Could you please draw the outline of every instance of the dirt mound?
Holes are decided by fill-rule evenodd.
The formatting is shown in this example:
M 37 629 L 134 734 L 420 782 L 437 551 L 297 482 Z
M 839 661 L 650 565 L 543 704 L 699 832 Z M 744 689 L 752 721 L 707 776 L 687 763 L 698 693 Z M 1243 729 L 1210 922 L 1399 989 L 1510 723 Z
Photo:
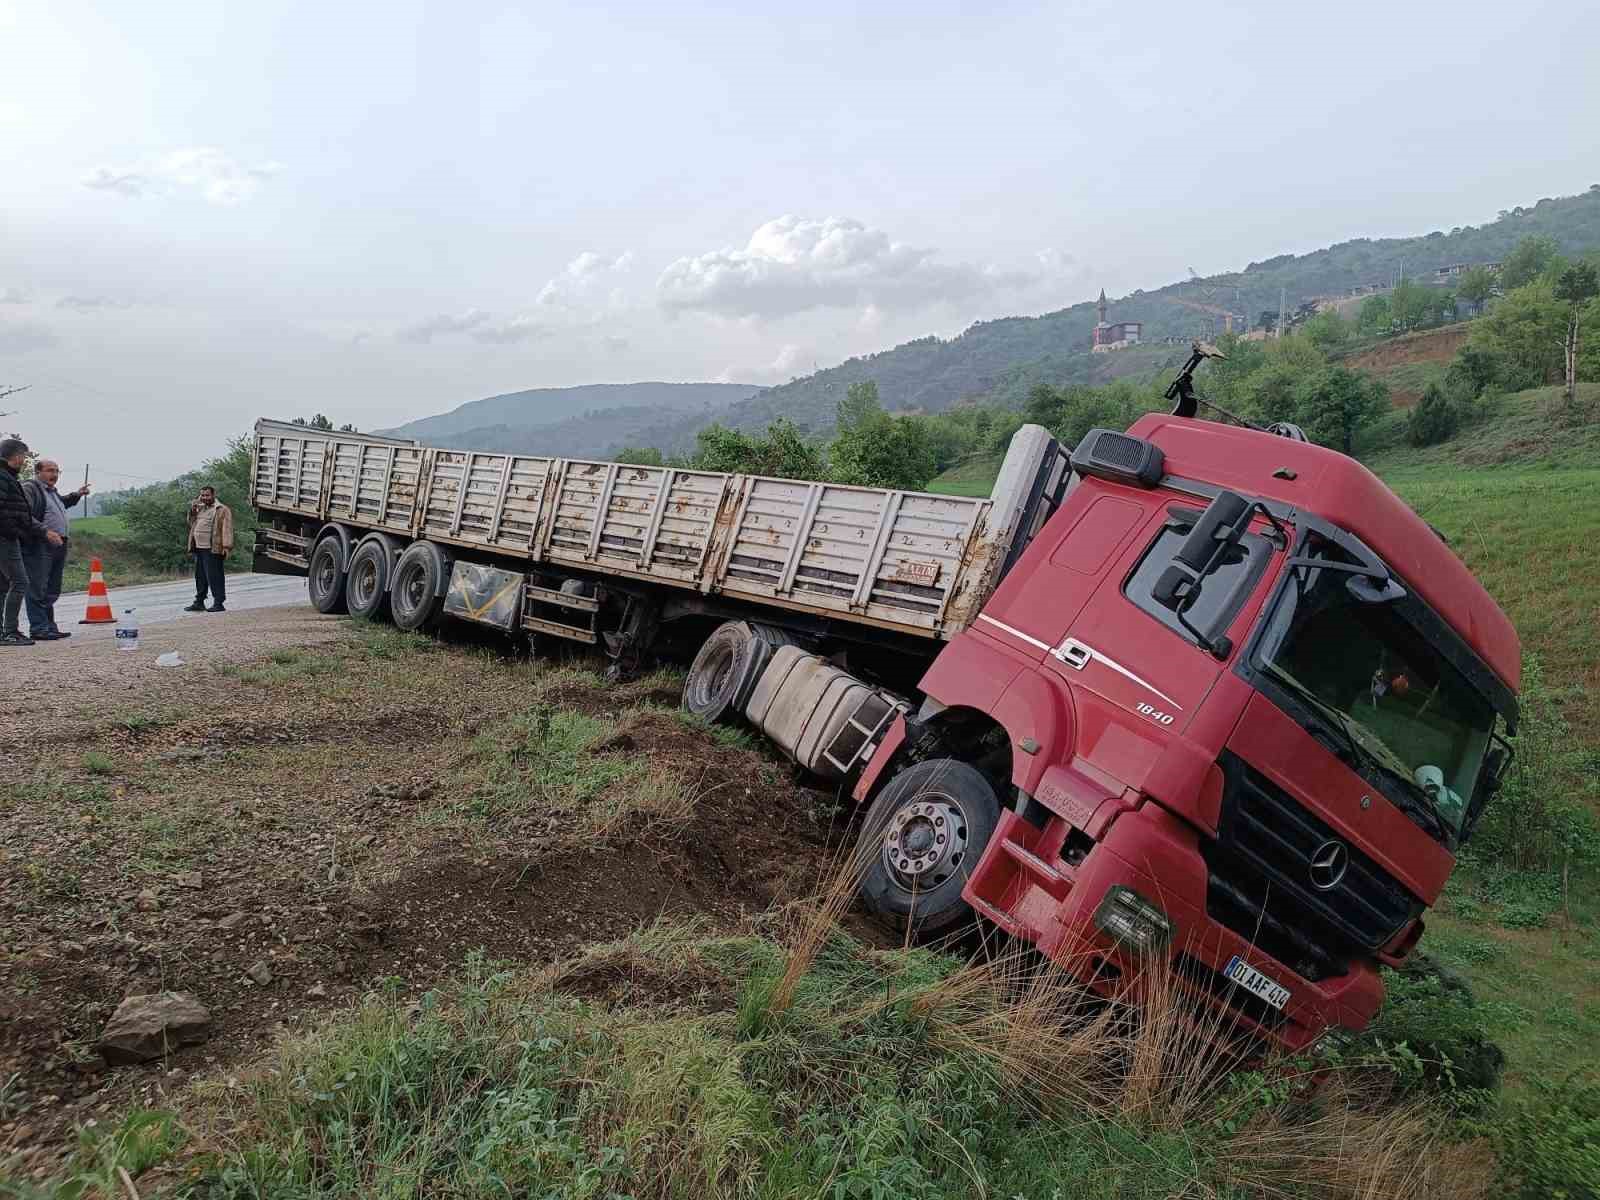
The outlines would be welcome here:
M 1412 363 L 1449 362 L 1467 340 L 1469 325 L 1463 323 L 1401 336 L 1345 358 L 1341 364 L 1351 369 L 1379 375 L 1395 367 Z
M 668 916 L 695 916 L 730 932 L 775 901 L 809 893 L 828 872 L 846 833 L 829 793 L 802 786 L 781 760 L 684 724 L 670 709 L 637 706 L 671 690 L 656 678 L 616 690 L 562 671 L 545 688 L 540 664 L 486 663 L 481 655 L 429 652 L 429 689 L 410 687 L 414 663 L 355 660 L 289 688 L 216 686 L 205 712 L 146 727 L 104 716 L 78 744 L 103 762 L 36 745 L 18 775 L 32 780 L 28 802 L 12 805 L 0 846 L 0 1081 L 10 1079 L 12 1113 L 0 1115 L 0 1150 L 25 1147 L 46 1158 L 60 1152 L 73 1125 L 114 1116 L 132 1104 L 161 1106 L 187 1079 L 235 1074 L 270 1041 L 382 985 L 415 995 L 457 971 L 470 950 L 517 963 L 549 964 Z M 604 836 L 585 842 L 530 798 L 524 810 L 474 816 L 468 801 L 479 733 L 533 705 L 555 705 L 616 725 L 595 752 L 635 757 L 689 788 L 694 804 L 674 821 L 648 811 L 604 823 Z M 165 989 L 192 991 L 214 1016 L 209 1041 L 142 1067 L 107 1068 L 92 1046 L 108 1015 L 128 993 Z M 585 986 L 609 997 L 626 989 L 600 972 Z

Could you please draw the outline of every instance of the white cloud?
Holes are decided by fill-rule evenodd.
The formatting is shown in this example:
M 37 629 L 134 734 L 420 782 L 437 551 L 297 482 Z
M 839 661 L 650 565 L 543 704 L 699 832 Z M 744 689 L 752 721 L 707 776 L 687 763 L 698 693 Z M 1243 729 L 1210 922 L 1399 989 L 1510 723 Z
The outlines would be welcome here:
M 669 313 L 696 311 L 731 317 L 776 318 L 817 308 L 870 307 L 881 309 L 912 309 L 936 303 L 968 299 L 1000 288 L 1021 286 L 1031 281 L 1031 275 L 960 263 L 936 263 L 934 251 L 893 241 L 887 233 L 846 217 L 806 218 L 787 215 L 758 227 L 744 248 L 730 248 L 678 259 L 667 267 L 657 282 L 658 303 Z
M 631 344 L 630 339 L 622 336 L 606 335 L 601 338 L 602 345 L 609 353 L 619 354 L 628 350 Z
M 817 365 L 811 352 L 797 344 L 784 344 L 771 362 L 764 366 L 753 368 L 728 367 L 717 376 L 715 382 L 728 383 L 752 383 L 773 384 L 784 383 L 798 376 L 810 373 Z
M 505 320 L 487 323 L 472 331 L 472 335 L 477 341 L 493 344 L 511 344 L 535 339 L 547 335 L 549 331 L 545 326 L 526 315 L 518 315 Z
M 458 314 L 437 314 L 396 332 L 396 340 L 414 344 L 429 344 L 437 337 L 464 335 L 486 344 L 512 344 L 543 336 L 548 332 L 545 327 L 528 316 L 521 315 L 499 320 L 485 310 L 473 308 Z
M 428 344 L 436 337 L 470 332 L 490 321 L 490 314 L 480 309 L 468 309 L 458 315 L 440 314 L 425 319 L 395 333 L 398 341 L 416 344 Z
M 537 296 L 539 305 L 571 308 L 590 305 L 603 298 L 616 306 L 622 298 L 614 287 L 614 277 L 630 268 L 635 260 L 632 251 L 626 251 L 614 257 L 608 257 L 592 251 L 584 251 L 571 261 L 561 272 L 546 283 Z
M 8 287 L 0 291 L 0 304 L 11 305 L 18 305 L 27 304 L 31 301 L 29 295 L 20 288 Z
M 56 308 L 82 312 L 89 312 L 131 307 L 130 302 L 109 297 L 92 295 L 87 296 L 67 295 L 57 301 Z
M 283 166 L 275 162 L 244 163 L 215 148 L 195 147 L 174 150 L 152 160 L 128 166 L 101 165 L 91 170 L 81 180 L 84 187 L 130 197 L 161 193 L 180 188 L 195 190 L 212 203 L 226 206 L 237 205 L 252 197 L 263 183 L 280 172 Z

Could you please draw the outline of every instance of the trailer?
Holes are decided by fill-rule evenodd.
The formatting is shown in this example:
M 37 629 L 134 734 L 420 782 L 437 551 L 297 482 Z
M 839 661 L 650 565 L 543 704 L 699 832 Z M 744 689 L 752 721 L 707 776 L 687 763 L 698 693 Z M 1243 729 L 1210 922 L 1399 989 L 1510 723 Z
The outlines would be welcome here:
M 747 694 L 771 649 L 788 641 L 847 654 L 866 673 L 906 686 L 943 644 L 966 628 L 1032 536 L 1060 503 L 1069 477 L 1066 454 L 1046 429 L 1026 425 L 1013 437 L 991 497 L 974 498 L 669 467 L 455 449 L 262 419 L 255 428 L 251 499 L 260 516 L 254 551 L 257 570 L 306 572 L 311 602 L 322 611 L 391 618 L 403 629 L 422 629 L 442 619 L 464 620 L 535 638 L 568 640 L 597 646 L 623 671 L 661 648 L 702 649 L 719 622 L 747 621 L 743 642 L 715 641 L 697 675 L 735 673 L 708 689 L 697 676 L 698 712 L 713 719 Z

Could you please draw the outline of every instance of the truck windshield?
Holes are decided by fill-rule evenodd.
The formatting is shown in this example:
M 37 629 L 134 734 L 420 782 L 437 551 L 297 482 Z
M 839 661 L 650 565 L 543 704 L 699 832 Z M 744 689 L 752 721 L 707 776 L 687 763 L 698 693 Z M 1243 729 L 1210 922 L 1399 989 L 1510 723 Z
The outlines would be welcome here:
M 1491 704 L 1414 624 L 1407 611 L 1420 603 L 1398 586 L 1376 587 L 1365 577 L 1334 566 L 1295 566 L 1267 622 L 1256 651 L 1256 667 L 1310 713 L 1312 722 L 1333 736 L 1354 767 L 1418 823 L 1447 842 L 1459 835 L 1490 741 L 1496 715 Z M 1308 548 L 1307 555 L 1333 564 L 1347 560 L 1335 546 Z

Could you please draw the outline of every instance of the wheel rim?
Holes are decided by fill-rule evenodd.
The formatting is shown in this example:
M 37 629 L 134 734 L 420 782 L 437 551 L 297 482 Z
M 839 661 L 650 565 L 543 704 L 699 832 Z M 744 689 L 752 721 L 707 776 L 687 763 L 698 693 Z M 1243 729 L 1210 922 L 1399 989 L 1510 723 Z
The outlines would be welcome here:
M 425 585 L 424 573 L 419 564 L 412 564 L 400 582 L 400 588 L 407 610 L 414 613 L 420 610 L 424 601 Z
M 725 691 L 735 671 L 737 657 L 732 648 L 718 643 L 714 648 L 714 656 L 702 671 L 696 672 L 690 682 L 689 698 L 694 708 L 701 709 L 710 708 Z
M 349 585 L 358 607 L 366 608 L 377 591 L 377 575 L 376 564 L 370 556 L 360 560 L 352 573 Z
M 938 887 L 954 876 L 966 859 L 968 844 L 968 820 L 959 802 L 945 794 L 925 792 L 912 803 L 899 809 L 891 819 L 885 832 L 882 853 L 883 862 L 890 879 L 904 891 L 925 893 Z
M 337 569 L 333 553 L 329 550 L 323 550 L 318 557 L 315 577 L 318 597 L 326 597 L 333 592 L 337 575 Z

